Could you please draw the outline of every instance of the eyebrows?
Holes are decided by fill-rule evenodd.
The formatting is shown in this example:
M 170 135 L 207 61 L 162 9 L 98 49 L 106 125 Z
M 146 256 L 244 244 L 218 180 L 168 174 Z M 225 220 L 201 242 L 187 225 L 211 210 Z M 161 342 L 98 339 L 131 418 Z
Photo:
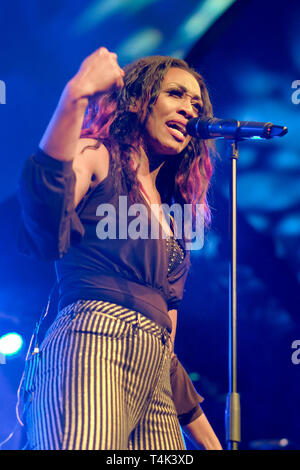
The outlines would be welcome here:
M 180 84 L 175 82 L 171 82 L 166 85 L 166 89 L 167 89 L 174 86 L 185 94 L 187 95 L 196 102 L 198 102 L 202 107 L 203 105 L 203 103 L 201 98 L 198 94 L 194 94 L 191 92 L 184 86 Z
M 202 102 L 201 96 L 197 95 L 198 94 L 193 95 L 193 93 L 188 90 L 185 86 L 175 82 L 171 82 L 166 85 L 166 88 L 168 88 L 172 86 L 176 85 L 177 88 L 184 93 L 194 100 L 199 101 L 201 104 Z

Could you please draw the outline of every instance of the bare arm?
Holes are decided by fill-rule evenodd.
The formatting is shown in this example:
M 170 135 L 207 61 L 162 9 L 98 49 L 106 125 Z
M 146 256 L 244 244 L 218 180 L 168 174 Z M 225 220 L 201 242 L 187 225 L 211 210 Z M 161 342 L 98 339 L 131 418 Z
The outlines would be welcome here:
M 23 168 L 20 180 L 18 193 L 22 211 L 22 224 L 19 237 L 19 248 L 21 252 L 39 258 L 50 260 L 60 259 L 68 250 L 73 239 L 79 240 L 84 234 L 84 228 L 75 210 L 78 203 L 87 191 L 91 183 L 92 175 L 96 176 L 96 182 L 100 182 L 107 174 L 109 160 L 107 151 L 103 145 L 96 150 L 87 149 L 83 151 L 83 147 L 96 143 L 90 139 L 79 139 L 88 98 L 96 93 L 103 92 L 114 86 L 123 86 L 123 72 L 117 64 L 116 55 L 111 53 L 104 48 L 100 48 L 85 60 L 77 73 L 66 86 L 53 116 L 40 143 L 41 152 L 39 150 L 26 161 Z
M 39 144 L 41 149 L 47 154 L 59 160 L 68 161 L 73 160 L 77 149 L 78 140 L 80 136 L 84 115 L 88 102 L 88 98 L 99 92 L 104 92 L 113 86 L 123 86 L 123 81 L 124 71 L 118 66 L 116 54 L 110 52 L 105 48 L 102 47 L 86 58 L 83 62 L 77 74 L 69 81 L 64 89 L 58 105 L 46 130 Z
M 191 422 L 181 427 L 184 432 L 199 449 L 203 448 L 207 450 L 222 450 L 222 447 L 218 439 L 211 426 L 204 413 L 203 413 Z M 172 322 L 172 325 L 171 342 L 172 340 L 171 351 L 174 356 L 174 346 L 177 324 L 177 310 L 173 309 L 168 312 Z
M 88 98 L 96 93 L 103 92 L 114 86 L 122 86 L 124 73 L 117 63 L 117 55 L 102 47 L 86 58 L 75 76 L 65 86 L 57 107 L 41 140 L 39 146 L 45 153 L 58 160 L 65 161 L 74 161 L 72 166 L 76 176 L 74 199 L 74 207 L 76 207 L 88 189 L 91 183 L 92 176 L 95 175 L 97 184 L 107 175 L 109 160 L 107 149 L 102 145 L 97 149 L 84 148 L 95 144 L 95 140 L 89 139 L 80 139 L 80 135 L 86 108 L 88 104 Z
M 197 445 L 200 449 L 203 448 L 206 450 L 222 450 L 222 447 L 216 435 L 211 426 L 204 413 L 203 412 L 200 416 L 190 423 L 184 426 L 183 429 L 184 433 L 190 438 L 193 443 Z

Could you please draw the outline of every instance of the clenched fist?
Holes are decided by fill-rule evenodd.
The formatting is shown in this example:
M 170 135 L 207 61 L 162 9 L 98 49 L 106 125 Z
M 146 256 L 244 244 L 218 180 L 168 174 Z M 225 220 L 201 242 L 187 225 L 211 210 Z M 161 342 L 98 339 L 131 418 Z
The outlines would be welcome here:
M 104 92 L 113 86 L 121 87 L 124 85 L 123 78 L 125 72 L 121 69 L 117 61 L 117 54 L 108 51 L 105 47 L 101 47 L 85 59 L 82 63 L 78 72 L 71 80 L 72 85 L 76 88 L 76 94 L 82 97 L 90 97 L 94 94 Z

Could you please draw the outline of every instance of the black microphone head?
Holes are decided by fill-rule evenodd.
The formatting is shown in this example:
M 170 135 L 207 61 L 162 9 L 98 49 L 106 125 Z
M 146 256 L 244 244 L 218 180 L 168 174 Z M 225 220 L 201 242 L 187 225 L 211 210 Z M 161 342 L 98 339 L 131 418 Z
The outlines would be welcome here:
M 197 123 L 198 119 L 196 118 L 191 118 L 187 123 L 186 128 L 186 132 L 190 135 L 194 137 L 198 136 L 197 135 Z
M 254 139 L 258 138 L 265 139 L 270 139 L 276 137 L 281 137 L 287 133 L 288 131 L 287 127 L 275 125 L 270 122 L 240 121 L 232 119 L 221 119 L 210 117 L 204 118 L 193 118 L 189 120 L 186 126 L 186 130 L 188 134 L 194 137 L 202 139 L 213 139 L 224 138 L 239 141 L 247 139 Z
M 186 126 L 186 130 L 189 135 L 203 139 L 209 139 L 210 135 L 208 131 L 208 125 L 211 119 L 211 118 L 202 119 L 200 118 L 193 118 L 188 121 L 188 122 Z

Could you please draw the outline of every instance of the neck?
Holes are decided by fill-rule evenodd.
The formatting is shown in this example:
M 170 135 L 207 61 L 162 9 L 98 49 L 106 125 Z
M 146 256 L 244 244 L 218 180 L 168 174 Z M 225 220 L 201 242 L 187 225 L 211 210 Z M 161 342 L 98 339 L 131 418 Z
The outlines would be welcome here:
M 167 157 L 166 155 L 151 155 L 150 159 L 144 149 L 141 149 L 141 156 L 140 165 L 137 174 L 138 178 L 145 179 L 151 178 L 153 183 L 155 184 L 158 173 L 160 169 L 166 161 Z

